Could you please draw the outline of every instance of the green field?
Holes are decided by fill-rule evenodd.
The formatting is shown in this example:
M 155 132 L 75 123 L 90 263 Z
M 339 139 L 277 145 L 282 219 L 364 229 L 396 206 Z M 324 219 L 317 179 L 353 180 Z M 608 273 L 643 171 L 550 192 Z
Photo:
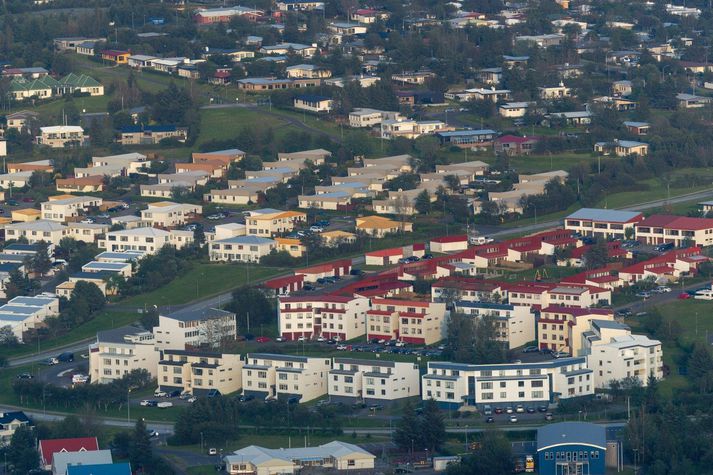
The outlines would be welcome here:
M 177 305 L 223 293 L 244 285 L 284 273 L 286 269 L 269 267 L 259 265 L 202 263 L 196 265 L 187 273 L 178 277 L 165 286 L 150 292 L 125 299 L 120 301 L 118 305 L 143 307 L 145 305 Z

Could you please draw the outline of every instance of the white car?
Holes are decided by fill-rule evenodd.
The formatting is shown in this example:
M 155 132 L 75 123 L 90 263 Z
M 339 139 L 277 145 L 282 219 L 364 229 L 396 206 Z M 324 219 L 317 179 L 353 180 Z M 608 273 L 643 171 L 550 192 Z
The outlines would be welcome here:
M 140 402 L 140 406 L 148 407 L 150 405 L 150 401 L 148 400 L 141 400 Z
M 702 290 L 698 290 L 694 295 L 694 299 L 705 300 L 713 300 L 713 290 L 704 289 Z
M 80 221 L 82 222 L 80 223 L 85 224 L 92 224 L 94 223 L 94 219 L 90 218 L 86 218 Z
M 401 341 L 397 341 L 395 344 L 396 347 L 403 347 L 405 346 L 405 342 Z
M 216 448 L 209 448 L 208 451 L 208 455 L 217 455 L 218 452 Z
M 326 340 L 327 339 L 322 336 L 319 336 L 317 339 L 318 342 L 325 342 Z
M 656 294 L 657 293 L 666 293 L 671 292 L 671 288 L 666 286 L 660 286 L 655 289 Z
M 340 351 L 342 351 L 347 350 L 347 346 L 342 344 L 338 345 L 337 345 L 336 349 Z
M 320 233 L 324 231 L 324 230 L 322 227 L 313 225 L 309 229 L 311 232 Z
M 197 397 L 193 396 L 187 399 L 188 404 L 189 403 L 193 403 L 197 401 Z
M 168 408 L 173 407 L 173 403 L 169 401 L 161 401 L 163 402 L 159 402 L 157 405 L 158 408 Z
M 79 374 L 74 374 L 72 377 L 72 383 L 75 384 L 83 384 L 87 382 L 88 382 L 89 378 L 87 375 L 81 374 L 77 373 Z
M 156 391 L 155 389 L 154 396 L 157 397 L 167 397 L 167 393 L 166 392 L 159 389 L 157 389 Z
M 470 236 L 468 239 L 469 244 L 474 245 L 481 245 L 490 243 L 494 241 L 494 239 L 486 236 Z
M 300 336 L 299 338 L 298 336 L 298 342 L 303 342 L 305 341 L 305 337 L 304 336 Z

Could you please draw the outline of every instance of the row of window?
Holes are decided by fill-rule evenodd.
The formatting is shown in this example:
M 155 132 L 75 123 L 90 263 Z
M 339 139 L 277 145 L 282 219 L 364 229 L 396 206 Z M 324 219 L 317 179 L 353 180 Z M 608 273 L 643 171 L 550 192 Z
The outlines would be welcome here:
M 571 462 L 582 461 L 590 459 L 599 459 L 600 455 L 600 450 L 593 450 L 591 451 L 565 451 L 553 452 L 549 451 L 544 453 L 544 460 L 551 460 Z

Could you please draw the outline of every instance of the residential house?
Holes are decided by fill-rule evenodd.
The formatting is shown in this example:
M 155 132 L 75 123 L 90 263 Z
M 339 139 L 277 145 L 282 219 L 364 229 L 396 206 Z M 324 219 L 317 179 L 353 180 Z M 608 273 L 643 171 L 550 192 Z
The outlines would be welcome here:
M 319 113 L 328 113 L 332 111 L 333 107 L 333 100 L 327 97 L 315 95 L 300 95 L 294 97 L 293 104 L 296 109 Z
M 261 17 L 264 16 L 264 11 L 241 6 L 230 7 L 214 8 L 210 9 L 206 8 L 198 10 L 193 17 L 195 22 L 199 25 L 207 25 L 219 23 L 228 23 L 235 17 L 242 17 L 254 22 Z
M 495 329 L 495 339 L 502 342 L 510 349 L 521 347 L 536 339 L 536 318 L 531 308 L 503 303 L 463 300 L 459 300 L 454 303 L 455 312 L 479 318 L 486 316 L 492 318 Z
M 117 64 L 127 64 L 130 56 L 130 52 L 126 51 L 116 50 L 104 50 L 100 52 L 102 60 L 113 62 Z
M 497 132 L 489 129 L 483 129 L 481 130 L 461 130 L 437 132 L 436 135 L 442 145 L 455 146 L 462 148 L 466 148 L 473 149 L 478 148 L 482 149 L 490 147 L 497 136 Z
M 71 222 L 66 225 L 65 236 L 88 244 L 93 244 L 110 229 L 110 225 L 102 223 L 93 223 Z
M 614 81 L 612 84 L 612 94 L 616 96 L 623 96 L 625 97 L 631 95 L 633 91 L 633 85 L 631 81 L 627 80 L 622 80 L 618 81 Z
M 318 296 L 280 297 L 278 308 L 278 326 L 281 337 L 287 340 L 296 340 L 300 338 L 311 340 L 321 337 L 328 339 L 337 339 L 341 341 L 347 341 L 365 335 L 365 317 L 370 304 L 368 299 L 360 297 L 349 297 L 325 295 Z
M 106 232 L 104 239 L 99 240 L 98 245 L 99 248 L 114 252 L 135 251 L 141 251 L 149 254 L 153 254 L 159 251 L 164 245 L 174 245 L 178 250 L 193 242 L 193 231 L 174 230 L 168 231 L 151 227 L 138 227 L 129 229 Z
M 307 45 L 296 43 L 280 43 L 272 46 L 262 46 L 259 51 L 261 54 L 272 55 L 286 55 L 293 53 L 304 58 L 311 58 L 317 51 L 317 45 Z
M 33 171 L 25 171 L 21 172 L 0 174 L 0 188 L 6 189 L 15 188 L 21 188 L 27 186 L 29 180 L 33 173 Z
M 246 234 L 264 237 L 272 237 L 279 234 L 283 234 L 291 232 L 297 223 L 306 223 L 307 214 L 295 211 L 284 211 L 272 209 L 262 209 L 260 210 L 250 211 L 245 221 L 246 227 Z
M 500 116 L 507 118 L 521 118 L 525 116 L 530 105 L 530 102 L 507 102 L 498 106 L 498 112 Z
M 21 131 L 24 129 L 30 130 L 39 120 L 39 114 L 35 112 L 26 110 L 22 110 L 17 112 L 6 115 L 6 128 Z
M 271 399 L 282 399 L 292 402 L 305 403 L 327 394 L 328 376 L 331 365 L 331 360 L 320 357 L 311 357 L 262 353 L 251 353 L 246 355 L 246 359 L 242 371 L 243 393 L 247 395 L 253 395 L 266 400 Z
M 160 390 L 167 391 L 179 390 L 183 394 L 191 394 L 195 396 L 204 396 L 216 391 L 222 395 L 227 395 L 242 389 L 242 371 L 243 363 L 239 354 L 200 352 L 191 350 L 175 349 L 164 349 L 161 353 L 161 358 L 158 362 L 157 378 Z
M 86 452 L 99 451 L 97 437 L 82 437 L 80 438 L 50 439 L 39 440 L 38 445 L 38 449 L 41 468 L 48 471 L 52 469 L 55 454 L 69 452 Z
M 372 303 L 372 308 L 367 311 L 367 339 L 399 340 L 409 343 L 430 345 L 441 340 L 445 336 L 446 308 L 444 303 L 425 302 L 421 301 L 373 298 Z
M 306 0 L 281 0 L 276 3 L 278 10 L 282 12 L 293 11 L 303 11 L 324 10 L 324 1 Z
M 40 127 L 40 134 L 36 138 L 36 144 L 43 145 L 53 148 L 79 147 L 85 145 L 88 139 L 84 134 L 84 129 L 80 126 L 74 126 L 61 125 L 57 126 Z
M 202 206 L 183 203 L 178 203 L 167 201 L 160 201 L 162 202 L 149 203 L 148 208 L 141 211 L 141 219 L 146 222 L 151 226 L 162 227 L 167 228 L 181 226 L 185 224 L 191 219 L 202 213 Z
M 641 136 L 648 135 L 650 128 L 650 124 L 646 122 L 625 121 L 623 123 L 629 133 Z
M 156 125 L 146 126 L 140 125 L 138 126 L 130 126 L 124 127 L 119 130 L 119 135 L 117 138 L 117 142 L 123 145 L 152 145 L 160 143 L 162 140 L 173 138 L 183 143 L 187 138 L 188 129 L 184 127 L 177 127 L 174 125 Z
M 24 222 L 9 224 L 5 226 L 5 240 L 16 240 L 22 237 L 26 239 L 29 244 L 33 244 L 42 241 L 56 245 L 59 245 L 60 241 L 66 234 L 66 227 L 59 223 L 53 221 L 43 220 L 34 220 L 30 222 Z
M 60 94 L 78 94 L 76 93 L 87 94 L 90 96 L 104 96 L 104 86 L 93 78 L 84 74 L 78 74 L 70 73 L 58 81 L 58 90 Z
M 468 236 L 464 234 L 462 235 L 444 236 L 433 238 L 429 241 L 429 248 L 431 252 L 444 253 L 462 251 L 468 248 Z
M 495 152 L 499 154 L 514 155 L 528 155 L 532 153 L 540 137 L 533 136 L 527 137 L 522 137 L 510 135 L 505 135 L 495 139 L 494 144 Z
M 308 267 L 294 270 L 295 275 L 300 275 L 304 276 L 304 281 L 312 283 L 316 282 L 318 279 L 328 277 L 342 277 L 348 275 L 352 268 L 352 259 L 346 258 L 315 265 Z
M 104 464 L 112 464 L 113 462 L 111 450 L 106 449 L 102 450 L 82 450 L 74 452 L 70 451 L 61 451 L 54 454 L 52 466 L 52 475 L 66 475 L 68 468 L 74 466 L 80 466 Z
M 323 79 L 328 78 L 332 76 L 332 72 L 327 68 L 311 64 L 299 64 L 297 65 L 285 67 L 286 76 L 289 78 L 300 78 Z
M 540 99 L 549 101 L 554 100 L 559 100 L 571 96 L 572 90 L 561 82 L 556 86 L 552 86 L 538 87 L 539 95 Z
M 334 358 L 329 373 L 328 393 L 330 400 L 349 404 L 358 403 L 388 403 L 420 395 L 420 374 L 418 365 L 410 362 L 401 362 L 344 358 Z
M 349 126 L 356 128 L 366 127 L 368 128 L 376 126 L 380 124 L 385 120 L 398 120 L 402 118 L 398 112 L 383 111 L 369 108 L 357 108 L 349 113 Z
M 189 309 L 178 311 L 167 315 L 159 314 L 159 325 L 152 330 L 156 340 L 156 348 L 160 350 L 196 348 L 204 346 L 217 347 L 225 340 L 234 340 L 237 336 L 237 328 L 235 314 L 227 311 L 213 308 L 204 308 L 196 310 Z
M 676 94 L 676 99 L 678 103 L 679 108 L 687 109 L 694 108 L 701 108 L 706 106 L 711 103 L 711 97 L 699 96 L 692 94 L 682 93 Z
M 392 234 L 400 232 L 411 232 L 413 229 L 413 224 L 409 222 L 401 222 L 378 216 L 366 216 L 356 218 L 356 230 L 372 237 L 382 238 L 389 234 Z
M 582 334 L 589 329 L 591 320 L 606 320 L 613 321 L 613 313 L 611 309 L 565 307 L 560 305 L 551 305 L 541 309 L 537 324 L 538 346 L 541 350 L 548 350 L 567 353 L 573 356 L 580 356 L 582 349 Z
M 624 140 L 615 139 L 613 142 L 597 142 L 594 146 L 594 151 L 607 155 L 612 152 L 617 156 L 621 157 L 632 156 L 638 156 L 642 157 L 648 155 L 648 144 L 636 141 Z
M 277 252 L 284 252 L 288 253 L 292 257 L 297 258 L 301 258 L 307 251 L 306 246 L 302 243 L 300 239 L 296 238 L 275 237 L 276 247 Z
M 571 126 L 582 126 L 591 124 L 592 118 L 592 113 L 585 111 L 556 112 L 550 113 L 545 115 L 545 121 L 543 121 L 543 125 L 549 125 L 550 127 L 558 125 Z
M 98 208 L 102 203 L 102 199 L 95 197 L 83 195 L 84 196 L 60 195 L 48 197 L 49 201 L 41 203 L 41 219 L 59 222 L 61 223 L 70 221 L 74 221 L 78 218 L 86 214 L 89 210 Z
M 157 375 L 157 366 L 160 354 L 155 348 L 155 339 L 151 331 L 131 326 L 126 326 L 119 328 L 98 332 L 96 342 L 89 346 L 89 374 L 91 384 L 106 384 L 120 379 L 135 370 L 145 370 L 155 379 Z
M 5 447 L 9 445 L 16 430 L 21 427 L 27 427 L 31 428 L 33 425 L 32 421 L 28 418 L 24 412 L 20 411 L 8 411 L 0 413 L 0 446 Z
M 371 266 L 371 265 L 380 266 L 397 264 L 403 259 L 414 257 L 422 258 L 425 254 L 425 245 L 422 243 L 416 243 L 400 247 L 370 251 L 365 253 L 365 264 Z
M 100 192 L 104 190 L 104 177 L 100 175 L 96 175 L 92 176 L 88 176 L 79 178 L 57 178 L 55 181 L 57 191 L 67 193 L 83 193 Z
M 59 315 L 59 299 L 55 296 L 51 294 L 42 294 L 33 297 L 27 296 L 22 296 L 14 297 L 5 304 L 0 307 L 0 328 L 9 327 L 12 332 L 21 344 L 23 341 L 24 333 L 28 331 L 42 326 L 45 319 L 49 317 L 53 317 Z

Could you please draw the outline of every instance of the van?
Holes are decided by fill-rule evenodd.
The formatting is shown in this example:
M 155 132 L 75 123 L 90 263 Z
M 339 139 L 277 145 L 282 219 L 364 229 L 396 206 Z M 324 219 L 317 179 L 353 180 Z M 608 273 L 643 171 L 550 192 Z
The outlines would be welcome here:
M 74 361 L 74 357 L 73 353 L 69 352 L 65 352 L 58 355 L 57 360 L 60 362 L 72 362 Z
M 694 297 L 694 299 L 707 300 L 713 300 L 713 290 L 707 289 L 703 289 L 695 292 Z
M 488 416 L 492 415 L 492 407 L 489 405 L 485 405 L 483 409 L 483 415 Z

